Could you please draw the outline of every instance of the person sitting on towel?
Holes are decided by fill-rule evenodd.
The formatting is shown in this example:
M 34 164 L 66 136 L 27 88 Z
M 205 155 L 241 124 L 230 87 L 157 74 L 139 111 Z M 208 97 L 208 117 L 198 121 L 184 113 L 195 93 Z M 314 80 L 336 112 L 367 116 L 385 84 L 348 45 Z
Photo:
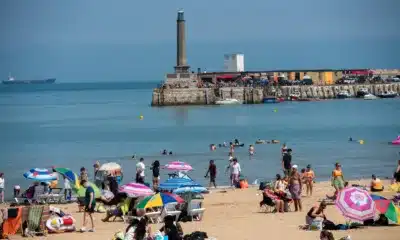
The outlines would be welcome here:
M 378 178 L 374 175 L 372 175 L 371 187 L 370 188 L 371 192 L 379 192 L 384 190 L 384 187 L 380 179 Z

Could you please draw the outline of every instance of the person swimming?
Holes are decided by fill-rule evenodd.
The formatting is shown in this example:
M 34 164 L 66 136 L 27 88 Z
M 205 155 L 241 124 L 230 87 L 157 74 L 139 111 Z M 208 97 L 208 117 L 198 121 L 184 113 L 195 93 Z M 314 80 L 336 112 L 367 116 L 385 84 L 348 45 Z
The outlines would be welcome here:
M 168 155 L 168 153 L 166 149 L 165 148 L 162 152 L 162 155 Z
M 234 141 L 235 145 L 240 145 L 240 143 L 238 139 L 235 139 Z
M 169 155 L 173 155 L 173 152 L 171 151 L 170 150 Z
M 350 136 L 348 141 L 352 142 L 353 140 L 352 136 L 351 138 Z

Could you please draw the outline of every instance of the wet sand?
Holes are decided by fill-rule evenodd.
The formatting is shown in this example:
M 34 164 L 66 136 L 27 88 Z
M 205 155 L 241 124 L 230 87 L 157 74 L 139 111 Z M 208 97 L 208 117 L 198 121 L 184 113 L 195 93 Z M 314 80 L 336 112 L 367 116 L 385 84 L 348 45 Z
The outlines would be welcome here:
M 186 234 L 196 230 L 208 232 L 209 237 L 214 237 L 220 240 L 229 240 L 280 239 L 295 239 L 299 240 L 318 239 L 319 232 L 315 231 L 308 231 L 300 230 L 299 225 L 305 224 L 305 215 L 311 206 L 317 203 L 318 199 L 323 198 L 327 193 L 331 194 L 333 189 L 328 182 L 322 182 L 315 185 L 314 195 L 311 197 L 303 197 L 303 212 L 271 213 L 260 212 L 258 204 L 262 197 L 256 187 L 243 190 L 240 189 L 234 190 L 228 188 L 226 192 L 220 189 L 216 190 L 205 196 L 204 207 L 205 205 L 206 211 L 202 222 L 197 222 L 181 223 Z M 127 226 L 119 220 L 115 222 L 103 223 L 100 219 L 105 215 L 97 212 L 95 216 L 96 232 L 92 233 L 72 233 L 52 234 L 42 239 L 67 240 L 89 239 L 108 240 L 112 238 L 113 234 L 119 230 L 124 230 Z M 400 226 L 391 226 L 387 227 L 369 227 L 360 229 L 345 231 L 333 231 L 336 240 L 349 234 L 353 240 L 374 240 L 378 239 L 393 240 L 398 240 L 400 235 Z M 326 214 L 328 218 L 337 224 L 346 222 L 334 205 L 330 205 L 327 209 Z M 63 210 L 72 214 L 76 218 L 78 229 L 81 225 L 83 213 L 77 213 L 77 204 L 70 204 L 68 205 L 59 205 Z M 394 192 L 384 191 L 382 195 L 388 197 L 393 196 Z M 151 224 L 153 230 L 159 229 L 162 224 Z M 11 239 L 19 239 L 22 237 L 16 236 Z M 367 184 L 367 180 L 361 183 Z M 385 181 L 385 187 L 389 183 Z

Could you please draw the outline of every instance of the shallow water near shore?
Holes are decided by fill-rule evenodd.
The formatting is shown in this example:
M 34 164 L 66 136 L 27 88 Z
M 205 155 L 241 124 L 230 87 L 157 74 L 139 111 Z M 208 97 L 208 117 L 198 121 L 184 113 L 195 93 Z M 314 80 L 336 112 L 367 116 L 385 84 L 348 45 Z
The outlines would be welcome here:
M 232 106 L 198 106 L 154 108 L 150 107 L 152 89 L 157 83 L 117 83 L 61 84 L 35 86 L 31 85 L 0 87 L 0 172 L 5 172 L 6 182 L 6 195 L 10 196 L 13 185 L 18 184 L 24 187 L 31 183 L 21 175 L 32 167 L 48 167 L 52 166 L 69 167 L 76 171 L 84 165 L 92 176 L 92 166 L 97 159 L 102 162 L 117 161 L 123 166 L 125 175 L 124 182 L 132 181 L 134 175 L 136 161 L 131 159 L 132 153 L 144 158 L 147 165 L 157 159 L 163 164 L 171 160 L 179 160 L 189 162 L 196 170 L 189 174 L 202 184 L 207 182 L 204 176 L 209 160 L 215 158 L 218 169 L 217 182 L 222 185 L 228 185 L 228 177 L 223 173 L 227 163 L 228 148 L 219 148 L 214 152 L 209 151 L 209 143 L 220 143 L 238 138 L 246 146 L 235 150 L 242 166 L 243 173 L 252 181 L 258 178 L 271 178 L 277 173 L 281 173 L 280 152 L 280 144 L 255 145 L 256 153 L 252 160 L 248 158 L 247 147 L 259 138 L 268 140 L 277 139 L 288 144 L 293 150 L 293 161 L 302 168 L 311 163 L 319 180 L 328 180 L 334 163 L 338 161 L 342 163 L 345 177 L 355 179 L 376 174 L 382 178 L 392 175 L 399 157 L 400 147 L 387 144 L 400 133 L 400 99 L 380 99 L 375 101 L 353 100 L 334 100 L 315 102 L 289 102 L 278 104 L 244 105 Z M 160 156 L 161 149 L 174 151 L 174 156 Z M 348 142 L 350 135 L 355 139 L 363 139 L 366 143 Z M 167 172 L 163 171 L 163 180 Z M 148 180 L 151 174 L 148 170 Z

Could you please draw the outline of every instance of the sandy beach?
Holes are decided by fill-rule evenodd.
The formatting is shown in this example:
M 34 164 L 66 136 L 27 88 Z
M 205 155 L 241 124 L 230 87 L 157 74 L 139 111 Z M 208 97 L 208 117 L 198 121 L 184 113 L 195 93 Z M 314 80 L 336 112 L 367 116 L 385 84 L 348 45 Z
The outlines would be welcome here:
M 260 212 L 258 204 L 261 199 L 260 192 L 255 188 L 231 190 L 230 188 L 225 191 L 220 189 L 216 190 L 205 196 L 204 204 L 206 212 L 202 222 L 195 222 L 181 223 L 186 234 L 196 230 L 208 232 L 209 237 L 214 237 L 220 240 L 228 240 L 233 239 L 242 240 L 265 239 L 296 239 L 300 240 L 319 239 L 319 232 L 315 231 L 308 231 L 300 230 L 298 227 L 304 223 L 305 216 L 310 207 L 332 190 L 329 182 L 322 182 L 315 185 L 314 195 L 311 197 L 303 197 L 303 212 L 271 213 Z M 74 233 L 52 234 L 40 239 L 71 240 L 87 238 L 85 239 L 91 239 L 108 240 L 112 238 L 113 234 L 119 230 L 124 230 L 127 226 L 119 220 L 115 222 L 104 223 L 100 220 L 104 214 L 96 213 L 95 216 L 96 232 L 92 233 Z M 355 240 L 374 240 L 378 239 L 393 240 L 399 239 L 400 233 L 400 226 L 392 226 L 388 227 L 368 227 L 360 229 L 345 231 L 333 231 L 335 239 L 349 235 Z M 346 221 L 334 205 L 329 205 L 326 212 L 329 219 L 338 224 Z M 77 219 L 77 227 L 81 227 L 82 217 L 82 213 L 77 213 L 77 204 L 59 205 L 64 211 L 72 214 Z M 384 191 L 381 195 L 389 197 L 395 193 L 388 191 Z M 162 224 L 151 224 L 153 230 L 159 229 Z M 13 236 L 12 239 L 20 239 L 20 236 Z M 361 184 L 367 184 L 369 181 L 362 181 Z M 389 182 L 385 180 L 385 185 L 388 186 Z

